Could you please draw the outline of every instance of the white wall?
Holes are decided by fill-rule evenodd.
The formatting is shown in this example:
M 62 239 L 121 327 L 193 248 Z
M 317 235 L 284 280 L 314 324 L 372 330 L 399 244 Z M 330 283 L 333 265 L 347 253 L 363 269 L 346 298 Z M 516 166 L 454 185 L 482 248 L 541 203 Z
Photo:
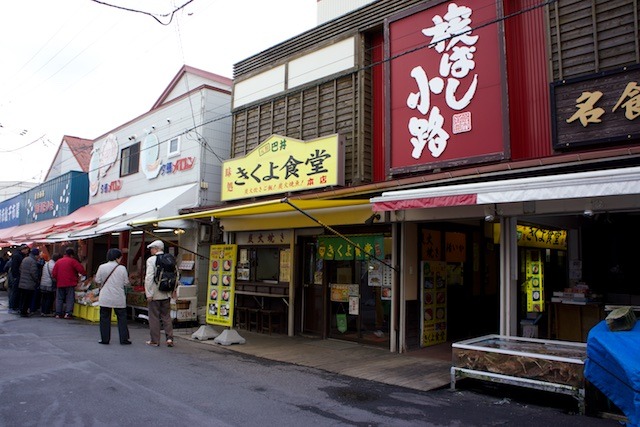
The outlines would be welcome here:
M 375 1 L 377 0 L 317 0 L 317 24 L 320 25 L 324 23 Z
M 115 130 L 113 134 L 118 140 L 118 153 L 137 142 L 143 143 L 147 135 L 155 135 L 159 143 L 158 158 L 161 164 L 174 163 L 180 159 L 195 158 L 195 163 L 191 169 L 149 177 L 142 170 L 145 166 L 145 152 L 141 151 L 139 172 L 126 176 L 120 177 L 120 154 L 116 161 L 104 175 L 98 177 L 101 185 L 119 181 L 121 189 L 105 192 L 98 190 L 97 195 L 90 195 L 90 204 L 98 203 L 192 183 L 198 183 L 207 178 L 217 182 L 199 194 L 210 203 L 219 199 L 220 161 L 217 156 L 224 160 L 228 157 L 231 134 L 230 105 L 230 95 L 209 89 L 202 89 L 186 98 L 162 106 L 141 117 L 135 121 Z M 180 137 L 180 149 L 178 155 L 170 157 L 168 152 L 169 140 Z M 100 147 L 108 136 L 95 140 L 94 147 Z M 220 116 L 227 116 L 227 120 L 213 120 Z M 205 149 L 205 141 L 211 146 L 211 150 Z

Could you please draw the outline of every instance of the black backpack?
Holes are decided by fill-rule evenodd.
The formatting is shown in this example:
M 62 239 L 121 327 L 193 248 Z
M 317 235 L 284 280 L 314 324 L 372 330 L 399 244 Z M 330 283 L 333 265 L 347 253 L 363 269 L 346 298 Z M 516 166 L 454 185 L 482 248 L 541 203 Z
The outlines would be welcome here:
M 176 266 L 176 260 L 174 256 L 168 253 L 165 253 L 156 255 L 156 266 L 155 281 L 158 285 L 161 292 L 173 292 L 177 285 L 179 276 Z

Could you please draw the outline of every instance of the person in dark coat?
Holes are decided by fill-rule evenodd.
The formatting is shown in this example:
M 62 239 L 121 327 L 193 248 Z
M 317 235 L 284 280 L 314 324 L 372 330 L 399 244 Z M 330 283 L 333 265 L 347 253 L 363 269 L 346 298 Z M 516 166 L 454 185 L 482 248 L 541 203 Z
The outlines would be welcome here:
M 20 266 L 20 276 L 19 283 L 21 307 L 20 314 L 23 317 L 28 317 L 30 313 L 29 312 L 36 289 L 39 285 L 40 279 L 40 272 L 39 259 L 40 253 L 38 248 L 32 248 L 28 257 L 24 258 Z
M 9 281 L 9 313 L 14 314 L 19 314 L 20 312 L 19 282 L 20 278 L 20 267 L 23 260 L 29 253 L 29 248 L 26 244 L 22 244 L 18 249 L 10 258 Z

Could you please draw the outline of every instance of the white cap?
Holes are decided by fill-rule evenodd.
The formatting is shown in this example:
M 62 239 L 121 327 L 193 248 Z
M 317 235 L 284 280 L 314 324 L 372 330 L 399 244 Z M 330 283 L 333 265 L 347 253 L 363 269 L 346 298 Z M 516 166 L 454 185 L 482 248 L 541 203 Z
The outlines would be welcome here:
M 154 241 L 148 245 L 147 244 L 147 248 L 157 248 L 161 250 L 164 250 L 164 244 L 161 240 L 158 240 Z

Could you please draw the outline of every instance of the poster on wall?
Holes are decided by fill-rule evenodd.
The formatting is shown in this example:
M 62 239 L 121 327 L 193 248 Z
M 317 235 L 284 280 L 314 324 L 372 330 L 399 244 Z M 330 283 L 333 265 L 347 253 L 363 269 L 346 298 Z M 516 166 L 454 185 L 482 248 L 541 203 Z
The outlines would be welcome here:
M 291 272 L 291 249 L 281 249 L 280 252 L 279 280 L 281 282 L 290 282 Z
M 207 324 L 217 325 L 231 327 L 233 323 L 233 319 L 235 294 L 235 277 L 237 254 L 237 245 L 211 245 L 210 247 L 207 306 L 206 319 Z
M 352 315 L 359 315 L 359 297 L 355 296 L 349 296 L 349 314 Z
M 447 336 L 447 263 L 438 261 L 424 261 L 421 265 L 422 310 L 423 320 L 422 346 L 429 346 L 446 342 Z
M 527 304 L 527 312 L 544 312 L 544 297 L 543 270 L 540 250 L 526 250 L 526 257 L 525 272 L 526 274 L 525 289 Z

